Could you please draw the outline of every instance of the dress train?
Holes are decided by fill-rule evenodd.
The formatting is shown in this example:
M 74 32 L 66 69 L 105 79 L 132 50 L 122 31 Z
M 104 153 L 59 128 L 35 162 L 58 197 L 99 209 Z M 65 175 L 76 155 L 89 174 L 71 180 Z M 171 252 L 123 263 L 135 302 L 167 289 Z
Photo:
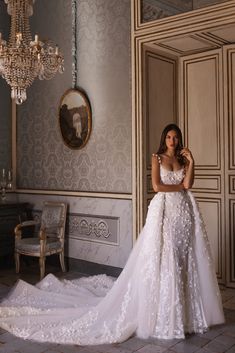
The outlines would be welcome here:
M 64 344 L 94 345 L 98 344 L 122 342 L 134 334 L 141 338 L 155 337 L 168 339 L 175 338 L 184 338 L 186 332 L 196 332 L 203 333 L 209 326 L 224 323 L 224 318 L 220 295 L 208 241 L 203 222 L 196 202 L 191 192 L 187 191 L 168 193 L 157 193 L 150 204 L 145 225 L 132 251 L 125 267 L 119 277 L 115 280 L 105 275 L 94 276 L 70 281 L 57 279 L 51 273 L 35 286 L 20 280 L 7 298 L 2 301 L 0 308 L 0 326 L 20 337 L 41 342 L 52 342 Z M 161 169 L 161 177 L 165 183 L 179 183 L 183 177 L 183 171 L 169 172 Z

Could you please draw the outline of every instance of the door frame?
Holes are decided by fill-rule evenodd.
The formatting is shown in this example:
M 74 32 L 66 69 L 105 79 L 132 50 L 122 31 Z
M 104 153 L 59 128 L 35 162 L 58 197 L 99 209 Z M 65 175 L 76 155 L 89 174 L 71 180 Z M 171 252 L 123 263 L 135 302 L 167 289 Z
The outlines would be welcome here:
M 217 27 L 230 24 L 235 23 L 235 0 L 231 0 L 222 4 L 211 6 L 166 18 L 161 19 L 145 23 L 141 23 L 141 0 L 132 0 L 131 19 L 131 39 L 132 61 L 132 184 L 133 206 L 133 239 L 135 240 L 140 232 L 144 224 L 143 209 L 144 202 L 143 189 L 143 145 L 144 141 L 143 130 L 143 75 L 143 47 L 144 45 L 158 40 L 196 33 L 196 32 L 208 30 Z

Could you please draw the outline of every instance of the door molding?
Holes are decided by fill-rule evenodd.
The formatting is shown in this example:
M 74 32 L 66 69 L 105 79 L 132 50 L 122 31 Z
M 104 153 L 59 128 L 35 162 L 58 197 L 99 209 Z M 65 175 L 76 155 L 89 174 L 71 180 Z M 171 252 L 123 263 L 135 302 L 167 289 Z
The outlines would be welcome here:
M 132 183 L 133 205 L 133 238 L 135 239 L 141 230 L 144 222 L 143 215 L 143 206 L 144 202 L 143 191 L 143 155 L 144 151 L 143 146 L 144 141 L 143 130 L 143 60 L 143 46 L 154 41 L 167 38 L 174 38 L 193 33 L 235 23 L 235 0 L 230 1 L 222 4 L 216 5 L 174 16 L 146 23 L 141 23 L 140 18 L 140 0 L 132 0 L 132 27 L 131 31 L 132 51 Z

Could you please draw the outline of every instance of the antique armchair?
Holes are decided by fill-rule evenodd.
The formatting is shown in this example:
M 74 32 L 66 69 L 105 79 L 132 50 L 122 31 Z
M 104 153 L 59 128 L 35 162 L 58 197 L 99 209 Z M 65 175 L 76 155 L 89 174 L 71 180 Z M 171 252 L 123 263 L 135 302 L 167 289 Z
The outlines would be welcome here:
M 64 247 L 65 227 L 67 206 L 65 203 L 53 202 L 44 202 L 41 217 L 41 222 L 33 221 L 26 221 L 19 224 L 15 227 L 15 257 L 16 273 L 19 273 L 20 267 L 20 255 L 25 255 L 39 257 L 40 275 L 41 280 L 45 274 L 45 263 L 46 257 L 55 254 L 59 254 L 62 271 L 65 272 L 64 255 Z M 35 226 L 39 229 L 36 237 L 33 233 L 31 237 L 22 237 L 22 228 Z

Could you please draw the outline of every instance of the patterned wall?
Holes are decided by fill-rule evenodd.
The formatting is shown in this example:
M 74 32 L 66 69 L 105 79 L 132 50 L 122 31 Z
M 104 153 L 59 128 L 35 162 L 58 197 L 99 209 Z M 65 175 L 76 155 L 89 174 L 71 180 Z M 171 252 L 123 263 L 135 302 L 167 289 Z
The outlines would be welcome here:
M 72 150 L 65 146 L 60 135 L 58 120 L 58 105 L 61 95 L 72 85 L 72 65 L 71 52 L 72 30 L 72 10 L 70 1 L 58 0 L 41 0 L 35 2 L 33 17 L 31 21 L 33 32 L 38 32 L 42 38 L 48 37 L 54 39 L 62 49 L 65 55 L 66 66 L 64 75 L 57 75 L 52 81 L 36 81 L 28 91 L 28 100 L 18 110 L 17 124 L 18 128 L 17 133 L 17 188 L 111 192 L 131 193 L 131 117 L 130 66 L 130 0 L 78 0 L 77 37 L 78 86 L 82 87 L 87 93 L 91 103 L 93 123 L 91 137 L 84 149 L 80 150 Z
M 0 77 L 0 132 L 0 168 L 11 168 L 11 108 L 10 89 L 5 80 Z M 7 7 L 4 2 L 0 2 L 0 31 L 2 34 L 4 39 L 7 40 L 8 38 L 9 20 L 9 16 L 7 16 Z

